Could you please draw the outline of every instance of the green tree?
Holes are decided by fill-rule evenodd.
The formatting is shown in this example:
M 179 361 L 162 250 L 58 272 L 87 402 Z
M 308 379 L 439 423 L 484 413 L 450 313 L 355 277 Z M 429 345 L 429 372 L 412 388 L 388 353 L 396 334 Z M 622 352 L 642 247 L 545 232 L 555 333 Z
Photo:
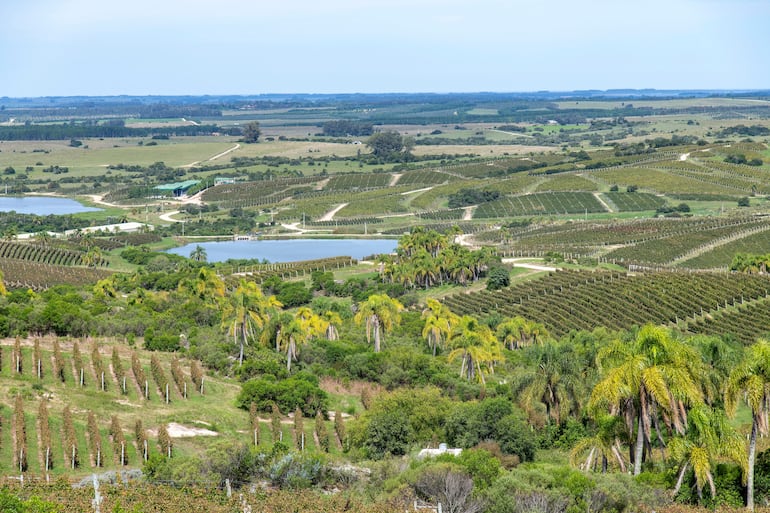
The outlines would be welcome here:
M 400 154 L 404 148 L 404 142 L 403 138 L 398 132 L 392 131 L 386 131 L 384 132 L 378 132 L 369 137 L 366 144 L 378 158 L 391 159 L 398 154 Z
M 649 324 L 640 329 L 632 341 L 617 339 L 601 350 L 597 358 L 603 376 L 594 388 L 589 403 L 589 408 L 595 411 L 607 408 L 611 414 L 624 415 L 628 420 L 627 427 L 630 435 L 635 429 L 632 421 L 636 420 L 636 440 L 634 444 L 634 476 L 640 473 L 645 443 L 650 444 L 651 430 L 658 425 L 658 413 L 662 414 L 669 427 L 679 434 L 684 434 L 686 426 L 686 408 L 702 402 L 703 394 L 701 388 L 705 373 L 701 358 L 695 349 L 673 338 L 667 329 Z M 658 437 L 662 436 L 658 429 Z
M 201 299 L 216 302 L 224 298 L 226 293 L 225 283 L 221 278 L 213 269 L 205 267 L 201 267 L 197 272 L 193 278 L 181 281 L 178 288 Z
M 92 246 L 86 253 L 82 258 L 83 264 L 89 267 L 96 267 L 101 264 L 103 259 L 101 249 L 97 246 Z
M 265 296 L 255 282 L 248 282 L 242 279 L 238 286 L 230 295 L 224 303 L 222 315 L 222 326 L 226 328 L 228 335 L 232 336 L 234 341 L 240 345 L 239 366 L 243 363 L 244 346 L 248 344 L 249 339 L 255 337 L 257 329 L 263 328 L 270 318 L 273 312 L 282 306 L 273 296 Z
M 310 340 L 319 336 L 325 333 L 327 328 L 327 323 L 319 316 L 315 314 L 308 307 L 303 307 L 298 309 L 294 316 L 284 313 L 277 317 L 278 323 L 275 329 L 276 349 L 287 354 L 287 372 L 291 372 L 291 361 L 296 361 L 300 348 Z
M 547 421 L 559 424 L 570 414 L 579 415 L 582 408 L 582 403 L 587 394 L 585 383 L 586 379 L 580 364 L 580 359 L 570 345 L 551 341 L 529 348 L 524 358 L 524 370 L 514 381 L 513 389 L 525 411 L 531 411 L 536 403 L 545 404 Z
M 500 344 L 489 327 L 479 322 L 476 318 L 466 315 L 461 317 L 457 325 L 450 335 L 449 344 L 453 348 L 447 357 L 450 362 L 459 357 L 461 358 L 460 375 L 465 377 L 470 381 L 478 380 L 485 385 L 484 374 L 492 372 L 494 363 L 504 360 L 500 350 Z
M 195 249 L 191 252 L 190 257 L 193 260 L 197 262 L 207 262 L 207 254 L 206 250 L 202 246 L 196 245 Z
M 325 321 L 327 326 L 326 331 L 326 338 L 330 341 L 334 341 L 339 339 L 339 328 L 342 324 L 342 319 L 338 313 L 332 310 L 328 310 L 323 314 L 323 318 Z
M 422 313 L 422 319 L 425 321 L 422 333 L 432 351 L 433 356 L 436 356 L 437 349 L 443 347 L 451 332 L 459 321 L 459 317 L 438 301 L 429 297 L 427 300 L 427 306 Z
M 358 304 L 358 310 L 354 318 L 357 325 L 365 322 L 366 330 L 367 342 L 374 341 L 374 351 L 378 353 L 381 349 L 381 341 L 383 334 L 390 331 L 396 325 L 400 324 L 401 318 L 400 314 L 404 309 L 403 305 L 397 300 L 389 297 L 385 294 L 375 294 L 370 296 L 367 300 Z
M 739 464 L 745 473 L 747 465 L 747 459 L 742 438 L 729 424 L 723 410 L 713 409 L 704 404 L 693 407 L 688 413 L 688 427 L 686 435 L 674 438 L 669 445 L 670 457 L 680 464 L 680 470 L 673 494 L 677 494 L 683 482 L 686 471 L 691 467 L 694 472 L 699 502 L 703 499 L 703 486 L 707 482 L 710 488 L 712 498 L 716 498 L 716 487 L 714 481 L 713 473 L 718 458 L 729 459 Z
M 501 322 L 497 327 L 496 334 L 498 338 L 508 349 L 513 350 L 521 348 L 525 346 L 528 339 L 528 321 L 519 315 Z
M 595 421 L 596 427 L 594 435 L 578 441 L 573 447 L 570 453 L 570 462 L 586 471 L 595 470 L 598 466 L 604 474 L 610 466 L 616 467 L 625 474 L 627 467 L 627 462 L 620 444 L 623 428 L 623 420 L 618 416 L 601 413 Z
M 746 500 L 747 508 L 753 511 L 754 507 L 754 472 L 757 435 L 768 433 L 768 424 L 767 420 L 770 402 L 770 342 L 766 339 L 760 339 L 755 343 L 747 348 L 742 361 L 731 373 L 728 379 L 725 394 L 725 408 L 730 417 L 735 414 L 739 400 L 743 398 L 752 411 L 752 427 L 749 444 L 747 468 L 747 495 Z
M 242 138 L 243 142 L 250 143 L 257 143 L 261 134 L 260 125 L 258 121 L 252 121 L 243 126 L 243 134 Z
M 495 266 L 491 268 L 488 273 L 487 286 L 487 290 L 496 290 L 510 286 L 510 272 L 504 267 Z

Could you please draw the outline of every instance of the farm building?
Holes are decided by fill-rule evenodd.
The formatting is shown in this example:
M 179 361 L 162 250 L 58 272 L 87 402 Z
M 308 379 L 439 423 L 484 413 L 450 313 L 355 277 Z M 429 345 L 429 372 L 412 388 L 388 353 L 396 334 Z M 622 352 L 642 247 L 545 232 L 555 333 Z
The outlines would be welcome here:
M 185 181 L 159 185 L 154 187 L 155 190 L 164 191 L 164 192 L 171 191 L 174 197 L 179 197 L 185 194 L 187 190 L 188 190 L 195 185 L 199 184 L 201 182 L 198 180 L 189 180 Z

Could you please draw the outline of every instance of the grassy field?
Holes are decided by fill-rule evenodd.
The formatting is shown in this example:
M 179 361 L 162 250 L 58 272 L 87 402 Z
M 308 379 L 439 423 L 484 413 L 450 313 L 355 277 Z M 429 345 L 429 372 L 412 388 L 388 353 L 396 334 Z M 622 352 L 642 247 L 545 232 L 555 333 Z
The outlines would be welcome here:
M 41 428 L 38 417 L 41 401 L 45 401 L 48 409 L 52 445 L 51 458 L 53 475 L 65 474 L 69 477 L 88 474 L 96 469 L 96 452 L 89 439 L 86 419 L 89 411 L 95 413 L 102 441 L 102 470 L 119 469 L 119 448 L 113 445 L 109 432 L 111 416 L 117 416 L 127 443 L 125 447 L 130 468 L 141 466 L 141 448 L 135 444 L 134 427 L 138 419 L 147 431 L 151 453 L 157 452 L 156 439 L 158 426 L 172 422 L 190 429 L 207 430 L 174 438 L 174 455 L 199 454 L 222 439 L 250 441 L 249 414 L 235 406 L 235 399 L 240 389 L 239 383 L 211 375 L 204 378 L 204 394 L 200 393 L 190 379 L 189 362 L 181 361 L 188 388 L 177 386 L 171 377 L 171 355 L 167 353 L 151 353 L 136 349 L 148 382 L 148 397 L 144 397 L 145 388 L 138 383 L 131 369 L 131 355 L 134 350 L 122 342 L 113 340 L 57 340 L 62 347 L 63 379 L 55 372 L 56 361 L 53 351 L 54 337 L 38 339 L 41 349 L 40 378 L 33 350 L 34 339 L 22 340 L 21 372 L 17 372 L 13 339 L 0 340 L 2 363 L 0 370 L 0 457 L 0 472 L 13 472 L 16 442 L 11 429 L 15 397 L 22 396 L 27 436 L 28 471 L 38 475 L 45 472 L 45 455 L 41 448 Z M 359 386 L 327 380 L 323 387 L 331 393 L 330 410 L 353 414 L 361 410 Z M 67 458 L 62 412 L 69 405 L 73 415 L 80 465 L 73 470 Z M 164 395 L 154 382 L 149 362 L 151 354 L 158 358 L 169 381 L 170 401 L 166 403 Z M 101 377 L 95 373 L 92 357 L 92 343 L 98 343 L 100 356 L 105 369 L 105 390 L 101 385 Z M 117 349 L 126 378 L 126 389 L 113 371 L 111 355 L 113 347 Z M 319 450 L 313 439 L 314 419 L 305 419 L 306 449 Z M 83 364 L 83 383 L 82 387 L 72 350 L 77 341 Z M 262 444 L 272 445 L 267 414 L 262 414 Z M 291 440 L 293 420 L 286 416 L 283 421 L 285 439 Z M 333 418 L 326 421 L 328 432 L 333 433 Z M 332 444 L 332 452 L 339 452 L 337 444 Z

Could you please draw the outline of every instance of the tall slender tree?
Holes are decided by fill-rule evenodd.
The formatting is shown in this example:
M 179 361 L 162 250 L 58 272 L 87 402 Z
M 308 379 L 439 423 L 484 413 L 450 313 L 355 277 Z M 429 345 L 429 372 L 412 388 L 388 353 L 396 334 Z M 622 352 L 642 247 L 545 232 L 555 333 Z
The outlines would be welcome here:
M 400 324 L 401 318 L 400 314 L 404 309 L 403 305 L 397 300 L 389 297 L 385 294 L 375 294 L 370 296 L 367 300 L 359 303 L 357 312 L 354 319 L 357 324 L 365 323 L 366 329 L 367 342 L 374 341 L 374 352 L 380 352 L 381 348 L 381 341 L 384 333 L 389 332 L 396 325 Z
M 422 318 L 425 322 L 422 333 L 432 351 L 433 356 L 436 356 L 437 350 L 443 347 L 451 333 L 453 328 L 459 323 L 459 317 L 455 314 L 447 307 L 434 299 L 428 298 L 426 307 L 422 313 Z
M 679 434 L 685 433 L 687 408 L 704 400 L 701 386 L 706 374 L 702 359 L 695 349 L 673 338 L 667 329 L 649 324 L 640 329 L 632 341 L 617 339 L 600 351 L 597 358 L 602 374 L 600 381 L 594 388 L 589 403 L 589 408 L 595 411 L 606 410 L 611 414 L 624 416 L 627 421 L 627 428 L 631 439 L 636 427 L 636 439 L 634 443 L 634 475 L 640 474 L 645 443 L 651 445 L 650 438 L 653 427 L 657 426 L 661 413 L 669 427 Z
M 466 377 L 469 381 L 477 380 L 485 385 L 485 374 L 492 370 L 491 364 L 497 361 L 501 361 L 503 357 L 500 353 L 500 344 L 491 329 L 471 316 L 463 315 L 450 335 L 449 344 L 453 348 L 448 357 L 448 361 L 452 361 L 459 357 L 461 361 L 460 375 Z
M 536 403 L 545 404 L 547 421 L 559 424 L 571 413 L 579 415 L 588 392 L 580 358 L 570 345 L 551 341 L 526 349 L 524 370 L 514 379 L 513 387 L 524 410 L 531 411 Z
M 745 474 L 747 467 L 747 456 L 745 450 L 745 444 L 740 436 L 728 423 L 724 412 L 720 409 L 714 409 L 703 404 L 693 407 L 688 413 L 688 427 L 686 435 L 672 439 L 669 445 L 669 452 L 672 458 L 680 464 L 680 470 L 674 493 L 678 492 L 684 480 L 685 474 L 689 468 L 693 468 L 699 501 L 703 500 L 703 484 L 708 483 L 712 498 L 716 498 L 716 487 L 714 482 L 713 471 L 719 458 L 732 460 L 740 465 Z
M 222 317 L 222 326 L 226 328 L 227 332 L 240 347 L 239 364 L 243 365 L 244 347 L 250 339 L 256 338 L 257 330 L 262 329 L 274 313 L 282 304 L 273 296 L 265 296 L 256 283 L 241 280 L 238 286 L 230 295 L 224 305 Z
M 770 409 L 770 342 L 766 339 L 759 339 L 754 344 L 747 348 L 742 361 L 731 373 L 728 379 L 725 392 L 725 408 L 730 417 L 735 414 L 739 400 L 743 398 L 751 409 L 752 413 L 752 428 L 749 443 L 747 469 L 747 493 L 746 502 L 747 508 L 753 511 L 754 507 L 754 471 L 756 455 L 756 444 L 758 435 L 768 433 L 768 413 Z

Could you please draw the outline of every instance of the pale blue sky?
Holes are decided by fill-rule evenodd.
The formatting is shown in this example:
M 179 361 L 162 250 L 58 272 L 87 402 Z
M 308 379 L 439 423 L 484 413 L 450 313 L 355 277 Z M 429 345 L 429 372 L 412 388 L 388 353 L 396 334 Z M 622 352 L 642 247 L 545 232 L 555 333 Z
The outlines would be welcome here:
M 757 0 L 501 0 L 1 0 L 0 5 L 0 96 L 194 94 L 525 91 L 623 88 L 732 89 L 770 88 L 770 1 Z

